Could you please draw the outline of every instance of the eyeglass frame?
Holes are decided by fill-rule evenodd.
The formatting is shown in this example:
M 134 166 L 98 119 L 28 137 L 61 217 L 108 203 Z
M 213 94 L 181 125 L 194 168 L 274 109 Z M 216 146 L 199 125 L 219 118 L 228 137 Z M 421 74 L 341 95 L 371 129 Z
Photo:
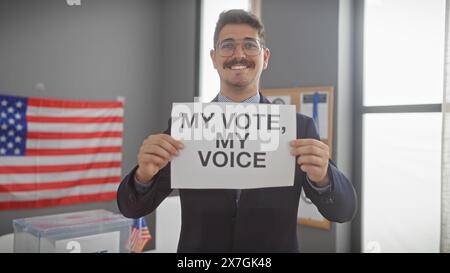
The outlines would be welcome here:
M 248 38 L 240 39 L 236 40 L 231 38 L 228 38 L 218 42 L 217 43 L 215 47 L 215 50 L 218 51 L 219 55 L 222 57 L 229 57 L 233 56 L 237 47 L 237 41 L 241 41 L 241 47 L 244 53 L 249 56 L 256 56 L 260 55 L 262 51 L 265 47 L 265 43 L 260 39 L 254 38 Z M 233 41 L 235 44 L 235 46 L 231 55 L 223 56 L 221 53 L 220 55 L 220 50 L 219 45 L 226 41 Z M 259 47 L 258 54 L 252 55 L 247 54 L 246 50 L 243 46 L 244 44 L 243 42 L 247 40 L 248 41 L 254 41 L 258 43 Z

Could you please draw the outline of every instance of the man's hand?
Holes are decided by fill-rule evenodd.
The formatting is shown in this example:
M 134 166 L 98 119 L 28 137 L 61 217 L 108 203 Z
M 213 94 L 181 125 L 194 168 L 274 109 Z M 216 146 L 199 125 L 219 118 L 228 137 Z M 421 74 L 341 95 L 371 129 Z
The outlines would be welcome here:
M 297 163 L 300 167 L 302 171 L 306 173 L 310 181 L 315 183 L 319 187 L 323 187 L 329 184 L 330 180 L 328 175 L 329 149 L 328 145 L 322 142 L 315 139 L 297 139 L 290 142 L 292 148 L 291 155 L 298 156 Z
M 171 161 L 173 157 L 178 155 L 179 150 L 183 148 L 183 144 L 179 141 L 166 134 L 158 134 L 156 135 L 151 135 L 145 139 L 141 146 L 137 157 L 139 166 L 136 172 L 136 178 L 141 182 L 145 182 L 150 181 L 157 172 L 164 167 Z

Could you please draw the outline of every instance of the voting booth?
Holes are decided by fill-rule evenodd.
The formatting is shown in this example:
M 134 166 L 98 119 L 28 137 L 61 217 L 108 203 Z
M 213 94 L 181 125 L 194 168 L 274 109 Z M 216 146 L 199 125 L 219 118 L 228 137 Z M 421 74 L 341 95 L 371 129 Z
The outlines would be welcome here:
M 86 211 L 18 219 L 13 220 L 14 234 L 14 252 L 19 253 L 110 253 L 129 252 L 127 245 L 133 220 L 105 210 L 91 210 Z

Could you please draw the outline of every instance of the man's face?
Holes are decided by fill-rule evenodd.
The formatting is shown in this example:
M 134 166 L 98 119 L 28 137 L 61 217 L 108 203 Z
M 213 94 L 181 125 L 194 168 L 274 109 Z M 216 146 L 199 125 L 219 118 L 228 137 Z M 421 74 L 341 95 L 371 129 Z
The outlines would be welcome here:
M 236 44 L 233 54 L 230 56 L 222 56 L 218 45 L 217 44 L 215 50 L 211 50 L 210 54 L 215 68 L 217 70 L 221 80 L 221 84 L 229 87 L 241 89 L 254 85 L 255 88 L 257 88 L 262 71 L 267 68 L 270 53 L 269 49 L 265 48 L 259 51 L 259 54 L 253 56 L 245 53 L 250 52 L 249 48 L 250 44 L 248 42 L 260 40 L 259 38 L 257 30 L 246 24 L 228 24 L 223 27 L 219 34 L 219 38 L 218 43 L 229 42 Z

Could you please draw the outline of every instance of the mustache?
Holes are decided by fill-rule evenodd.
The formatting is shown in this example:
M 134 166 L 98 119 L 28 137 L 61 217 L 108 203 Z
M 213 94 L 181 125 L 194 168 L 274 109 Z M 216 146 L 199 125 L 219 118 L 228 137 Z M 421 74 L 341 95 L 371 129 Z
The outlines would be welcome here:
M 244 58 L 240 59 L 236 59 L 236 58 L 224 63 L 223 66 L 224 69 L 229 68 L 230 70 L 232 66 L 238 65 L 242 65 L 250 68 L 254 68 L 255 67 L 255 63 L 254 62 Z

